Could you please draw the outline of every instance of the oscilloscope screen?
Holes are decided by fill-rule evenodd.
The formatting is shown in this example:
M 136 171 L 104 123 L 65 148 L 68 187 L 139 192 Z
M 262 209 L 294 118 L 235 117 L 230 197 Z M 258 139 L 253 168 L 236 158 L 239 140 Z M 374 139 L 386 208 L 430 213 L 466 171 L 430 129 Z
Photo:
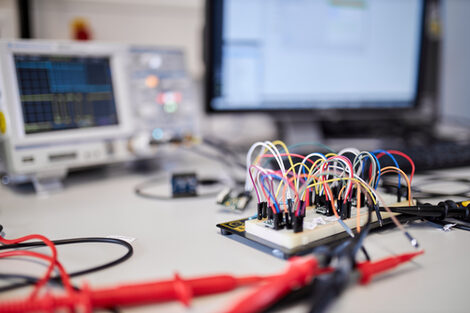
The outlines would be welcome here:
M 118 118 L 113 90 L 110 62 L 109 57 L 81 56 L 72 56 L 17 54 L 14 58 L 25 131 L 26 134 L 83 128 L 114 125 L 118 125 Z

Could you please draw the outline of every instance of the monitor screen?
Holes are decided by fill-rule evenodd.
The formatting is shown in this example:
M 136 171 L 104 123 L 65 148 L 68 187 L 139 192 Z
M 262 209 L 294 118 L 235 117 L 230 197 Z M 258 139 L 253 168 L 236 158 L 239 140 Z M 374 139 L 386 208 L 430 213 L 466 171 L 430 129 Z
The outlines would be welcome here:
M 26 134 L 82 128 L 117 125 L 118 119 L 113 89 L 109 57 L 57 55 L 49 55 L 15 54 L 14 59 L 23 117 L 24 130 Z
M 416 104 L 418 95 L 418 82 L 424 13 L 424 0 L 215 0 L 207 2 L 208 39 L 207 105 L 209 111 L 249 111 L 333 109 L 381 108 L 411 108 Z

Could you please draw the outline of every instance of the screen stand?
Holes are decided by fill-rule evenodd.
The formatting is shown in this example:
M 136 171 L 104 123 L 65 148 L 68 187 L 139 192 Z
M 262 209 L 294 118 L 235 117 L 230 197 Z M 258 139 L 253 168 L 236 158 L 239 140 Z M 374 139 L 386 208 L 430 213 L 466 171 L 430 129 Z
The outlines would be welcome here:
M 67 169 L 61 169 L 57 170 L 37 173 L 32 178 L 32 182 L 35 190 L 38 195 L 43 196 L 48 196 L 54 193 L 61 192 L 63 189 L 63 180 L 67 173 Z
M 301 143 L 322 142 L 324 138 L 321 126 L 318 122 L 312 121 L 308 121 L 296 120 L 295 118 L 291 119 L 287 117 L 283 117 L 282 120 L 277 120 L 276 122 L 279 132 L 278 134 L 281 139 L 289 145 Z

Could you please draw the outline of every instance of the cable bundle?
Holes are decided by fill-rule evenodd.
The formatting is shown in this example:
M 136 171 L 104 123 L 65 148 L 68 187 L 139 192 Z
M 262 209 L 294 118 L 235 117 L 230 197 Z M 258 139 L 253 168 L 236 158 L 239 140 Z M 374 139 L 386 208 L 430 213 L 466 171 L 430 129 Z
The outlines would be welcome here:
M 245 187 L 246 191 L 254 190 L 258 201 L 258 219 L 263 219 L 275 229 L 287 228 L 292 229 L 296 232 L 301 232 L 307 206 L 315 205 L 318 212 L 333 216 L 351 236 L 355 236 L 353 232 L 342 220 L 351 218 L 351 206 L 356 205 L 356 231 L 361 232 L 360 217 L 360 209 L 365 205 L 371 210 L 375 211 L 379 222 L 383 223 L 379 207 L 379 203 L 384 206 L 387 211 L 391 212 L 377 189 L 382 175 L 394 173 L 398 175 L 398 182 L 397 201 L 401 200 L 401 182 L 406 181 L 408 205 L 412 205 L 413 201 L 410 187 L 414 172 L 414 165 L 411 159 L 402 153 L 394 150 L 361 151 L 355 148 L 347 148 L 337 152 L 323 145 L 314 143 L 305 143 L 288 147 L 281 141 L 266 141 L 253 144 L 246 155 L 247 171 Z M 325 150 L 329 150 L 326 154 L 315 152 L 304 155 L 289 152 L 295 148 L 304 145 L 319 145 Z M 409 161 L 412 169 L 409 178 L 406 173 L 399 168 L 395 156 L 403 157 Z M 414 244 L 415 241 L 404 229 L 398 220 L 391 214 L 392 220 L 406 235 Z M 394 166 L 385 166 L 380 161 L 387 157 L 393 162 Z
M 48 264 L 46 272 L 41 278 L 37 278 L 24 275 L 20 275 L 0 273 L 0 278 L 7 279 L 21 279 L 22 281 L 1 287 L 0 292 L 6 291 L 34 284 L 35 286 L 30 295 L 28 300 L 32 301 L 39 298 L 41 293 L 49 283 L 59 284 L 64 287 L 68 296 L 80 298 L 80 290 L 72 284 L 70 278 L 87 274 L 102 270 L 119 264 L 129 259 L 133 253 L 133 248 L 129 243 L 123 240 L 115 238 L 93 237 L 65 239 L 61 240 L 51 240 L 42 235 L 36 234 L 32 234 L 20 238 L 8 240 L 0 236 L 0 250 L 9 250 L 0 252 L 0 258 L 4 258 L 22 256 L 37 259 L 44 261 Z M 125 247 L 127 251 L 124 255 L 116 259 L 94 267 L 74 272 L 68 273 L 58 258 L 58 252 L 56 246 L 61 245 L 81 244 L 84 243 L 97 243 L 116 244 Z M 28 248 L 42 247 L 47 246 L 50 250 L 50 254 L 41 253 L 23 249 Z M 54 270 L 58 270 L 58 276 L 53 275 Z

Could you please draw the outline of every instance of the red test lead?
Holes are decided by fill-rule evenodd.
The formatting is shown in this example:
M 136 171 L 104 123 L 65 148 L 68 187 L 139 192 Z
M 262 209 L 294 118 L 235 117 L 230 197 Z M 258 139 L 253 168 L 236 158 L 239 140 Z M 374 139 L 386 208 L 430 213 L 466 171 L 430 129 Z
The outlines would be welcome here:
M 317 260 L 313 257 L 294 257 L 289 260 L 289 265 L 286 271 L 276 277 L 268 279 L 253 291 L 249 293 L 231 306 L 226 310 L 222 313 L 250 313 L 261 312 L 291 291 L 292 289 L 304 286 L 319 272 Z
M 254 276 L 237 278 L 230 275 L 219 275 L 189 279 L 182 279 L 177 273 L 174 279 L 170 280 L 154 282 L 121 285 L 116 287 L 99 289 L 84 288 L 84 290 L 75 292 L 71 295 L 58 296 L 48 295 L 32 300 L 31 299 L 0 303 L 0 313 L 53 312 L 74 307 L 82 307 L 88 313 L 95 309 L 100 309 L 114 307 L 166 302 L 171 301 L 179 301 L 188 306 L 193 296 L 201 296 L 229 291 L 241 286 L 257 283 L 264 280 L 264 277 Z
M 174 279 L 154 282 L 121 285 L 116 287 L 97 289 L 92 289 L 86 286 L 82 290 L 70 292 L 66 295 L 57 296 L 49 294 L 36 298 L 0 303 L 0 313 L 39 313 L 43 312 L 48 313 L 81 308 L 83 312 L 90 313 L 96 309 L 166 302 L 171 301 L 179 301 L 188 306 L 192 297 L 214 294 L 229 291 L 241 286 L 251 285 L 261 283 L 254 290 L 222 312 L 227 313 L 250 313 L 261 312 L 280 299 L 294 289 L 303 287 L 311 281 L 315 276 L 332 272 L 333 268 L 319 268 L 317 260 L 313 256 L 308 257 L 295 257 L 290 259 L 288 267 L 284 273 L 265 277 L 257 276 L 236 277 L 229 275 L 218 275 L 188 279 L 183 279 L 176 274 Z M 386 258 L 375 262 L 366 261 L 358 264 L 356 269 L 360 274 L 360 283 L 365 284 L 369 282 L 372 277 L 407 262 L 424 252 L 423 251 Z
M 318 268 L 317 260 L 312 257 L 306 257 L 302 258 L 291 258 L 289 266 L 285 273 L 275 278 L 268 279 L 264 282 L 252 292 L 240 299 L 226 310 L 221 311 L 224 313 L 252 313 L 261 312 L 280 299 L 293 289 L 303 287 L 318 275 L 331 273 L 335 270 L 329 267 L 323 268 Z M 418 255 L 424 253 L 424 250 L 419 252 L 408 253 L 383 259 L 375 262 L 368 261 L 357 264 L 356 270 L 360 273 L 359 283 L 366 284 L 376 275 L 391 269 L 401 264 L 409 261 Z
M 424 251 L 422 250 L 417 252 L 411 253 L 407 253 L 396 256 L 390 257 L 374 262 L 368 261 L 357 264 L 357 269 L 361 275 L 359 283 L 363 284 L 367 284 L 374 276 L 383 272 L 391 269 L 403 263 L 407 262 L 411 260 L 415 257 L 424 253 Z

